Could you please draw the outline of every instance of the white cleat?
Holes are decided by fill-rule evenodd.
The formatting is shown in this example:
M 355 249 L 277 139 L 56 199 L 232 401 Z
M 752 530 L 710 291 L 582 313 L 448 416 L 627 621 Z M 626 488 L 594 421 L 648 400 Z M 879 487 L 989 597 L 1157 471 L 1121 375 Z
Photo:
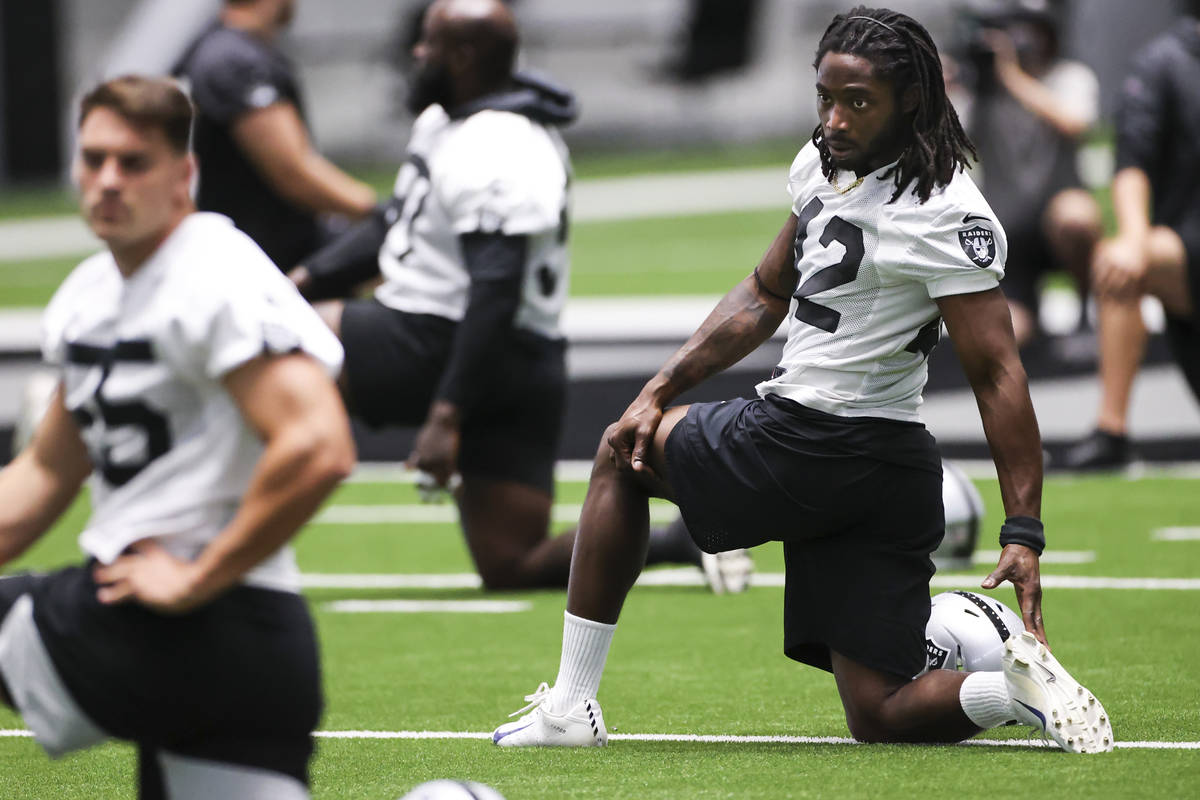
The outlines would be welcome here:
M 509 716 L 525 714 L 515 721 L 503 724 L 494 731 L 492 739 L 495 744 L 504 747 L 554 746 L 583 747 L 606 745 L 608 736 L 599 704 L 595 699 L 582 700 L 564 714 L 558 714 L 548 707 L 550 689 L 544 681 L 533 694 L 524 698 L 529 704 Z
M 745 591 L 749 584 L 754 565 L 746 549 L 737 549 L 714 554 L 701 553 L 701 566 L 707 583 L 715 594 L 738 593 Z
M 1032 633 L 1024 631 L 1007 639 L 1003 656 L 1003 670 L 1019 724 L 1031 725 L 1043 735 L 1053 738 L 1064 751 L 1075 753 L 1095 753 L 1112 751 L 1115 742 L 1111 722 L 1103 707 L 1091 692 L 1074 680 Z

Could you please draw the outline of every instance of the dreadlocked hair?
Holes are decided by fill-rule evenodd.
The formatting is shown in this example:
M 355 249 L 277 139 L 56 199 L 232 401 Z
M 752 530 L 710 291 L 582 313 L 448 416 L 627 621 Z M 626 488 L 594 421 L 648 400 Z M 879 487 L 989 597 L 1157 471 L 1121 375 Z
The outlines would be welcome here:
M 814 64 L 815 69 L 827 53 L 835 53 L 859 56 L 871 62 L 877 76 L 891 83 L 898 99 L 909 86 L 917 86 L 920 92 L 918 107 L 911 114 L 911 139 L 895 166 L 882 177 L 894 177 L 896 189 L 889 202 L 896 201 L 915 180 L 915 193 L 923 204 L 928 200 L 934 188 L 948 185 L 956 171 L 964 169 L 978 156 L 945 92 L 942 67 L 936 46 L 925 28 L 909 16 L 887 9 L 877 9 L 860 6 L 835 17 L 820 40 Z M 818 124 L 811 137 L 819 152 L 823 172 L 828 179 L 833 177 L 837 169 L 825 143 L 822 127 Z

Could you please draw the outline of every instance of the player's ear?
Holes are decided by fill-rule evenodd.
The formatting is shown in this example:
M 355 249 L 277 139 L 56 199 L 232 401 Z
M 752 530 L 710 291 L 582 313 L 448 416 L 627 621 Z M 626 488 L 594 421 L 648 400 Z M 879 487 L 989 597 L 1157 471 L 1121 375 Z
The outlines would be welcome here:
M 908 114 L 914 112 L 920 104 L 920 94 L 919 87 L 914 84 L 905 88 L 901 95 L 901 101 L 900 105 L 903 113 Z
M 180 159 L 179 169 L 181 170 L 180 181 L 185 190 L 186 196 L 189 200 L 194 199 L 198 185 L 198 164 L 194 153 L 190 151 Z

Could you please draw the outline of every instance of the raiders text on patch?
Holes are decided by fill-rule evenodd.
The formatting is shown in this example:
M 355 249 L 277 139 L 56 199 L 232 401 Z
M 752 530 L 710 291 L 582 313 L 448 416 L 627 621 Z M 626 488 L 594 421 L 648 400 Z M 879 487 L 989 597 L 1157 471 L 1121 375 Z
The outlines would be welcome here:
M 996 255 L 995 237 L 992 230 L 977 224 L 971 227 L 958 232 L 960 244 L 966 254 L 973 264 L 982 269 L 992 264 Z

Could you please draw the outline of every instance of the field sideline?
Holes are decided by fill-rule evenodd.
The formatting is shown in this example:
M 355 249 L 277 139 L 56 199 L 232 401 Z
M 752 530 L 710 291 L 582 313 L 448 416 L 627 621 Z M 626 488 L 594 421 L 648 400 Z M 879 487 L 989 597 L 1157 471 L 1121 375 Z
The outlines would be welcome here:
M 1050 545 L 1043 566 L 1047 626 L 1057 656 L 1107 705 L 1123 747 L 1106 756 L 1072 757 L 1048 750 L 1019 728 L 987 732 L 971 747 L 865 746 L 849 742 L 834 683 L 828 675 L 790 662 L 781 653 L 781 592 L 772 586 L 753 586 L 743 595 L 716 598 L 676 568 L 630 594 L 600 695 L 614 742 L 604 751 L 503 752 L 483 738 L 541 681 L 554 679 L 564 597 L 557 590 L 488 595 L 466 581 L 471 563 L 453 522 L 321 523 L 310 525 L 297 540 L 299 562 L 307 575 L 460 576 L 448 588 L 308 588 L 324 651 L 327 704 L 313 770 L 315 798 L 396 798 L 414 784 L 437 777 L 469 777 L 495 786 L 509 798 L 607 797 L 626 798 L 906 797 L 940 791 L 970 797 L 1008 790 L 1065 797 L 1189 796 L 1200 781 L 1200 675 L 1195 668 L 1200 644 L 1200 540 L 1185 534 L 1200 525 L 1200 501 L 1194 465 L 1132 478 L 1049 478 L 1044 508 Z M 110 745 L 51 764 L 21 730 L 17 716 L 0 712 L 0 798 L 132 798 L 133 759 L 126 745 Z M 329 507 L 420 507 L 408 477 L 388 467 L 362 469 L 332 500 Z M 79 561 L 73 538 L 87 517 L 79 503 L 14 569 L 42 568 Z M 1197 584 L 1192 590 L 1049 588 L 1057 584 L 1091 586 L 1101 579 Z M 585 493 L 581 464 L 559 470 L 558 504 L 577 505 Z M 971 586 L 985 575 L 995 535 L 987 533 L 972 571 L 937 575 L 939 581 Z M 985 468 L 972 470 L 990 512 L 984 529 L 994 533 L 1001 519 L 998 487 Z M 769 544 L 754 552 L 763 578 L 783 572 L 781 550 Z M 337 605 L 348 601 L 392 604 L 411 613 L 345 613 Z M 505 612 L 463 613 L 463 603 L 509 603 Z M 1012 606 L 1011 588 L 993 594 Z

